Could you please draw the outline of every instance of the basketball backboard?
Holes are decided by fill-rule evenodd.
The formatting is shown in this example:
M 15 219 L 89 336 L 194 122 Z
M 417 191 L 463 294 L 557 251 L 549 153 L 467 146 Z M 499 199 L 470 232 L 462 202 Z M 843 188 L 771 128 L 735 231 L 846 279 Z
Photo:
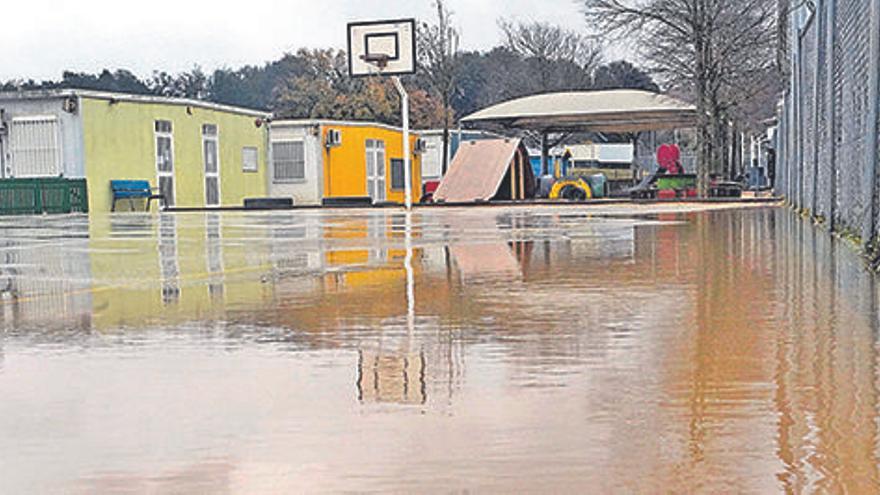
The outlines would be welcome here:
M 356 22 L 348 23 L 348 49 L 349 73 L 353 78 L 372 75 L 395 75 L 412 74 L 416 72 L 416 25 L 414 19 L 400 19 L 378 21 Z

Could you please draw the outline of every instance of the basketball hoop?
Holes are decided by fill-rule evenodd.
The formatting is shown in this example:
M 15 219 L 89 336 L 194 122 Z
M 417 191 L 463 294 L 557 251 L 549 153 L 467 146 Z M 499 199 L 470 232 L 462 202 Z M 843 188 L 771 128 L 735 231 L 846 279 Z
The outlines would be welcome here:
M 348 36 L 349 74 L 353 77 L 366 77 L 378 75 L 391 76 L 414 74 L 416 70 L 416 24 L 414 19 L 397 19 L 399 20 L 353 22 L 348 24 Z
M 349 76 L 356 77 L 387 76 L 391 78 L 401 98 L 401 105 L 405 194 L 405 205 L 408 211 L 412 206 L 411 164 L 409 118 L 409 98 L 399 76 L 416 73 L 416 24 L 414 19 L 388 20 L 348 23 L 348 54 Z

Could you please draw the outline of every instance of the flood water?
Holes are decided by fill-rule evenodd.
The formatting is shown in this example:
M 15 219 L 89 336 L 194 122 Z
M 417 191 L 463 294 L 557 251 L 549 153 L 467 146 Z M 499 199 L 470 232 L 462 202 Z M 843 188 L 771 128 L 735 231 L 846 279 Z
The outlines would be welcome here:
M 279 493 L 328 491 L 457 492 L 775 493 L 878 492 L 880 483 L 877 284 L 849 248 L 783 209 L 765 208 L 687 213 L 672 208 L 659 213 L 567 208 L 419 209 L 410 218 L 394 210 L 60 217 L 0 219 L 0 493 Z

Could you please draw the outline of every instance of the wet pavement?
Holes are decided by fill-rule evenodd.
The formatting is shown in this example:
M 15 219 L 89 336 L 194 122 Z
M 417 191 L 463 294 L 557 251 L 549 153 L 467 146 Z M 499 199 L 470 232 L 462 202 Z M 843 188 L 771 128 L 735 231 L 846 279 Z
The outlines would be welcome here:
M 781 208 L 608 207 L 598 208 L 500 208 L 419 210 L 409 217 L 398 211 L 325 211 L 22 218 L 0 217 L 0 493 L 277 493 L 317 491 L 731 493 L 878 492 L 879 411 L 877 286 L 851 249 Z

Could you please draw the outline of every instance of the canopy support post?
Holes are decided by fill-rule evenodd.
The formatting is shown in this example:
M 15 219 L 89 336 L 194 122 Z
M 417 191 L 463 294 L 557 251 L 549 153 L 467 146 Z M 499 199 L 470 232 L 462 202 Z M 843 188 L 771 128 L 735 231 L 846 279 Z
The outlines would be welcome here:
M 548 131 L 542 131 L 541 136 L 541 175 L 545 176 L 549 174 L 549 148 Z
M 632 175 L 633 180 L 636 184 L 640 179 L 638 175 L 639 168 L 638 163 L 638 132 L 634 132 L 631 136 L 632 136 L 631 140 L 633 148 L 633 161 L 631 165 Z

